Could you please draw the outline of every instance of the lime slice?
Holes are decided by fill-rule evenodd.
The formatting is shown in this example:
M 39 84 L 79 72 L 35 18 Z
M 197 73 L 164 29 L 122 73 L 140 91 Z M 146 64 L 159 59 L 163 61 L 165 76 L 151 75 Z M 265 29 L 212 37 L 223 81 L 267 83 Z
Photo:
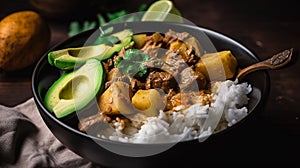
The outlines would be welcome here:
M 159 0 L 151 4 L 147 11 L 144 14 L 141 20 L 144 21 L 163 21 L 174 22 L 178 22 L 182 23 L 183 21 L 180 11 L 176 8 L 175 7 L 172 1 L 168 0 Z

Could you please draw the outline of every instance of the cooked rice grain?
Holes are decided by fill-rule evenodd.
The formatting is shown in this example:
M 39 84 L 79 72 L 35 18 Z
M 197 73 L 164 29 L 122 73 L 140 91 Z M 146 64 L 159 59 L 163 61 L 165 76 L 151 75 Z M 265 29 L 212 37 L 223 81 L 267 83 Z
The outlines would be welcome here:
M 214 132 L 224 129 L 231 126 L 247 116 L 248 110 L 246 106 L 249 100 L 248 96 L 252 89 L 251 85 L 247 83 L 237 83 L 237 81 L 226 80 L 222 82 L 217 82 L 213 84 L 212 89 L 213 102 L 209 105 L 202 105 L 197 103 L 182 111 L 170 112 L 166 113 L 162 111 L 155 117 L 148 117 L 140 130 L 132 135 L 125 135 L 117 131 L 108 138 L 112 140 L 118 140 L 123 142 L 138 143 L 164 143 L 175 142 L 192 139 L 199 139 L 206 138 Z

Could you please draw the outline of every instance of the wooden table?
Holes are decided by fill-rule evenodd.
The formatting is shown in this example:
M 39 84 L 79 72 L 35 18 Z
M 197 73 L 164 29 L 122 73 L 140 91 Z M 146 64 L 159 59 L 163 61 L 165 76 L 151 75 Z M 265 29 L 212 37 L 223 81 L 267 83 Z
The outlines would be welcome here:
M 220 0 L 174 0 L 175 4 L 185 18 L 197 25 L 217 31 L 230 37 L 245 45 L 258 56 L 262 60 L 267 58 L 278 52 L 292 47 L 298 50 L 300 46 L 300 18 L 298 12 L 298 6 L 294 2 L 284 1 L 271 1 L 251 0 L 243 1 L 233 0 L 229 2 Z M 239 154 L 249 157 L 249 163 L 254 162 L 265 161 L 265 163 L 297 163 L 300 158 L 300 112 L 299 108 L 300 96 L 300 80 L 299 76 L 300 68 L 300 63 L 298 60 L 295 65 L 279 70 L 273 70 L 269 71 L 271 80 L 270 96 L 265 109 L 253 124 L 249 126 L 248 133 L 243 134 L 246 146 L 253 146 L 250 151 L 245 151 Z M 31 88 L 31 76 L 33 68 L 28 68 L 14 73 L 0 72 L 0 104 L 8 106 L 14 106 L 32 97 Z M 52 34 L 51 42 L 49 48 L 67 38 L 69 21 L 48 19 Z M 5 0 L 0 2 L 0 19 L 13 11 L 33 8 L 25 1 L 17 0 L 13 1 Z M 136 10 L 139 4 L 143 2 L 148 4 L 152 1 L 147 1 L 127 0 L 126 4 L 118 5 L 129 10 Z M 253 155 L 249 155 L 248 152 L 257 152 Z

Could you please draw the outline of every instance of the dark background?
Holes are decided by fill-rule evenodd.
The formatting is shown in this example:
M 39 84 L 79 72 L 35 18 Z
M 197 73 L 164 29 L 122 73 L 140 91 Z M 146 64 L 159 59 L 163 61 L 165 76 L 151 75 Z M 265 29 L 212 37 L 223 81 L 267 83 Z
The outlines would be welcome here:
M 300 47 L 300 19 L 298 9 L 298 5 L 294 2 L 288 0 L 284 1 L 272 1 L 250 0 L 245 1 L 235 0 L 228 1 L 220 0 L 174 0 L 175 5 L 181 12 L 183 17 L 189 20 L 199 26 L 211 29 L 226 35 L 232 38 L 246 46 L 262 60 L 266 59 L 275 54 L 285 49 L 294 48 L 297 52 Z M 257 162 L 291 164 L 298 164 L 300 157 L 300 112 L 299 108 L 300 98 L 300 92 L 299 88 L 300 82 L 299 74 L 300 70 L 300 62 L 298 61 L 293 65 L 280 70 L 270 70 L 271 85 L 269 99 L 267 103 L 266 108 L 252 123 L 247 126 L 246 132 L 241 133 L 241 140 L 245 140 L 245 146 L 250 146 L 254 155 L 246 155 L 249 159 L 249 163 Z M 0 19 L 13 12 L 26 9 L 31 9 L 36 10 L 44 16 L 50 26 L 51 32 L 51 41 L 49 45 L 49 49 L 58 43 L 68 39 L 68 34 L 70 21 L 94 19 L 97 12 L 113 12 L 118 10 L 125 9 L 130 12 L 136 12 L 138 8 L 142 3 L 149 4 L 154 1 L 130 0 L 89 0 L 85 1 L 69 0 L 54 0 L 45 5 L 41 4 L 42 0 L 0 0 Z M 32 96 L 31 87 L 31 76 L 34 65 L 33 66 L 16 72 L 9 72 L 0 71 L 0 104 L 7 106 L 14 106 L 25 101 Z M 32 2 L 39 3 L 39 9 L 33 6 Z M 47 13 L 42 11 L 51 8 Z M 243 151 L 241 155 L 249 152 Z

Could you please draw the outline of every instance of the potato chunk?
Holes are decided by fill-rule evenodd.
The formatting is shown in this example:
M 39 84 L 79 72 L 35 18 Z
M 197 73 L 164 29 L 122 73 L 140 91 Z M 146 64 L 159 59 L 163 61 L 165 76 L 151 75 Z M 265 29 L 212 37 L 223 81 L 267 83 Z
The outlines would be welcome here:
M 234 77 L 236 73 L 238 64 L 236 59 L 232 54 L 230 50 L 219 51 L 221 52 L 210 53 L 204 54 L 201 58 L 197 63 L 195 67 L 196 71 L 200 71 L 203 75 L 204 74 L 206 78 L 212 81 L 216 81 L 229 79 Z
M 117 81 L 119 82 L 115 82 L 108 88 L 105 91 L 100 97 L 98 101 L 98 105 L 100 109 L 100 111 L 106 114 L 112 114 L 114 115 L 119 114 L 132 114 L 136 112 L 137 112 L 136 108 L 132 105 L 130 99 L 131 91 L 128 83 Z
M 186 44 L 190 45 L 193 49 L 194 51 L 195 49 L 195 53 L 199 58 L 201 55 L 200 49 L 201 47 L 198 40 L 194 37 L 192 37 L 194 36 L 190 37 L 184 41 Z
M 165 99 L 163 95 L 156 89 L 149 89 L 147 90 L 138 90 L 134 95 L 132 98 L 132 103 L 133 105 L 147 116 L 149 117 L 152 116 L 157 116 L 159 111 L 159 110 L 163 110 L 165 106 Z
M 147 41 L 147 35 L 145 34 L 135 34 L 137 35 L 133 35 L 134 47 L 139 49 L 143 47 Z

